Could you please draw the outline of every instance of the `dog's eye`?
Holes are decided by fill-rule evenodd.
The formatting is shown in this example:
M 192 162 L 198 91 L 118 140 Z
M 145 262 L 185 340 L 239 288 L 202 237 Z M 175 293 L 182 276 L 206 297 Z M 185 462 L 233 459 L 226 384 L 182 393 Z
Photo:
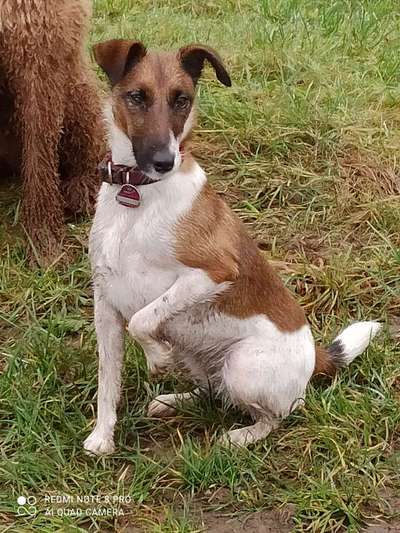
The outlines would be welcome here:
M 174 105 L 175 108 L 179 110 L 183 110 L 188 108 L 190 104 L 190 100 L 187 96 L 183 95 L 179 95 L 175 100 Z
M 143 90 L 133 90 L 135 91 L 130 91 L 126 93 L 126 97 L 129 103 L 131 103 L 137 106 L 140 106 L 144 104 L 146 99 L 146 96 Z

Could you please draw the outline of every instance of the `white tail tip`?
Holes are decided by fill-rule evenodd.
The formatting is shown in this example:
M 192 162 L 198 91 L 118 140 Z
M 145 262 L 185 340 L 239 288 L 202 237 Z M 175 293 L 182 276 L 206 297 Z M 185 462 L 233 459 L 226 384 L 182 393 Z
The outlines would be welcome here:
M 337 352 L 342 361 L 345 366 L 349 365 L 351 362 L 367 348 L 370 342 L 380 330 L 382 326 L 379 322 L 373 321 L 362 321 L 360 322 L 355 322 L 343 330 L 334 340 L 332 345 L 333 351 Z

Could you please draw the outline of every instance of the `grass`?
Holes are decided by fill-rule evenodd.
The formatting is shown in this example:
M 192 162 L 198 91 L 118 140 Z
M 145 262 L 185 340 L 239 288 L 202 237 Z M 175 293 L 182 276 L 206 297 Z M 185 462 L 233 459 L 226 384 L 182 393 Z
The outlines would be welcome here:
M 90 276 L 86 250 L 89 221 L 68 226 L 67 253 L 75 259 L 67 266 L 61 262 L 46 270 L 30 270 L 25 260 L 25 237 L 18 224 L 20 199 L 18 186 L 1 185 L 0 232 L 0 420 L 0 525 L 5 531 L 121 531 L 127 526 L 153 532 L 219 531 L 213 516 L 236 517 L 256 512 L 291 512 L 294 530 L 315 532 L 358 531 L 367 521 L 396 519 L 399 507 L 400 472 L 400 378 L 399 345 L 388 329 L 351 368 L 342 372 L 331 384 L 311 384 L 304 409 L 294 413 L 263 443 L 249 450 L 231 452 L 217 446 L 214 436 L 220 428 L 242 419 L 209 400 L 181 413 L 172 422 L 146 419 L 146 404 L 159 391 L 183 390 L 186 385 L 171 377 L 161 382 L 149 381 L 141 351 L 128 342 L 116 441 L 118 452 L 110 458 L 91 459 L 82 452 L 82 442 L 89 433 L 94 417 L 97 366 Z M 140 38 L 153 47 L 176 47 L 195 40 L 217 47 L 228 65 L 234 84 L 230 90 L 218 85 L 207 68 L 199 93 L 200 117 L 194 149 L 211 180 L 245 222 L 267 257 L 272 259 L 307 312 L 317 339 L 327 343 L 344 324 L 358 318 L 377 318 L 388 324 L 400 315 L 400 134 L 400 12 L 397 0 L 253 0 L 195 1 L 95 0 L 91 42 L 121 36 Z M 85 505 L 47 503 L 51 495 L 111 497 L 114 516 L 78 515 Z M 36 496 L 36 512 L 30 517 L 26 509 L 19 512 L 16 500 L 19 495 Z M 277 519 L 276 531 L 283 531 L 283 522 Z M 87 503 L 89 509 L 108 505 Z

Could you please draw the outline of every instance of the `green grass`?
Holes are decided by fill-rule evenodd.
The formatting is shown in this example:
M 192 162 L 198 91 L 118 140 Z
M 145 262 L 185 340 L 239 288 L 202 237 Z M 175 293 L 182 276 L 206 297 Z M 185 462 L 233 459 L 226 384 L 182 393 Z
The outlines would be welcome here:
M 118 452 L 110 458 L 91 459 L 82 452 L 82 442 L 89 433 L 94 419 L 97 363 L 90 276 L 86 250 L 89 222 L 69 226 L 68 254 L 75 259 L 67 266 L 59 263 L 46 270 L 30 270 L 25 260 L 25 237 L 19 226 L 19 188 L 1 185 L 0 234 L 0 421 L 0 524 L 6 531 L 120 531 L 129 526 L 156 532 L 218 531 L 206 522 L 210 512 L 235 517 L 258 511 L 291 509 L 295 531 L 359 531 L 366 521 L 395 518 L 400 506 L 400 368 L 398 343 L 385 332 L 366 353 L 330 384 L 314 384 L 309 387 L 305 408 L 291 415 L 265 442 L 249 450 L 231 452 L 214 443 L 218 430 L 244 418 L 208 400 L 166 422 L 146 419 L 146 404 L 159 391 L 183 390 L 185 385 L 171 377 L 160 383 L 149 380 L 141 351 L 128 342 L 116 441 Z M 207 68 L 199 93 L 200 116 L 195 138 L 195 154 L 209 173 L 210 179 L 248 226 L 267 258 L 272 258 L 306 310 L 317 339 L 327 343 L 348 320 L 377 317 L 386 323 L 400 314 L 400 58 L 400 10 L 397 0 L 244 0 L 199 1 L 96 0 L 91 42 L 111 37 L 136 37 L 153 47 L 177 47 L 197 40 L 218 48 L 234 79 L 231 90 L 218 85 Z M 57 516 L 57 504 L 50 505 L 55 516 L 45 515 L 46 495 L 121 495 L 123 502 L 112 506 L 121 516 Z M 17 496 L 35 495 L 38 511 L 33 517 L 17 515 Z

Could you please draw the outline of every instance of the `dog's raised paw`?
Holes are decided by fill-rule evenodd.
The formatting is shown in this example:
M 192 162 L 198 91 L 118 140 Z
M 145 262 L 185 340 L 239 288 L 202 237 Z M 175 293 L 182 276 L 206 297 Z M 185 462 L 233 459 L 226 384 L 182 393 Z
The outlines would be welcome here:
M 96 430 L 94 430 L 86 439 L 83 444 L 84 450 L 90 454 L 99 455 L 104 455 L 113 453 L 115 450 L 114 444 L 112 436 L 108 436 L 101 433 Z
M 176 415 L 176 410 L 175 405 L 176 401 L 175 394 L 165 394 L 157 396 L 153 401 L 150 402 L 147 411 L 147 416 L 155 418 L 164 417 L 170 417 Z

